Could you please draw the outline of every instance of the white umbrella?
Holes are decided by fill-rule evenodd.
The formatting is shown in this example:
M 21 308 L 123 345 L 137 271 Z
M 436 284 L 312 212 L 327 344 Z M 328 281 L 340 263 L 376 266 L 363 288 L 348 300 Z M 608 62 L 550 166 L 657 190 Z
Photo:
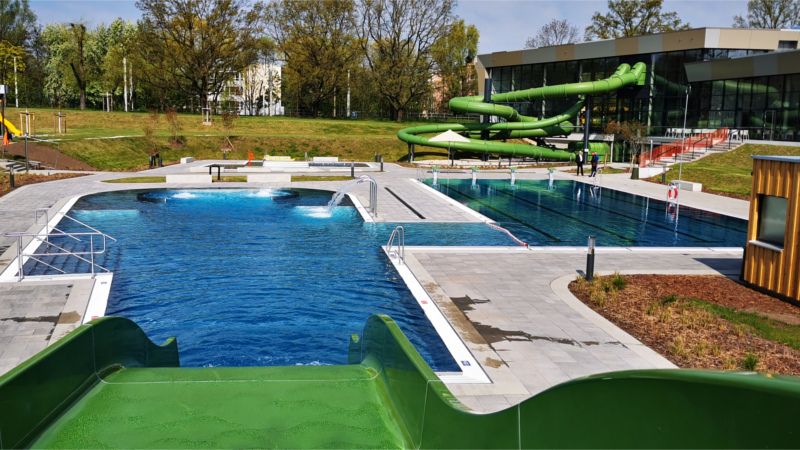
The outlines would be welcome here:
M 448 130 L 434 137 L 427 140 L 430 142 L 448 142 L 448 154 L 450 157 L 450 143 L 455 142 L 462 142 L 467 143 L 472 142 L 466 138 L 451 130 Z M 454 163 L 451 158 L 451 167 Z

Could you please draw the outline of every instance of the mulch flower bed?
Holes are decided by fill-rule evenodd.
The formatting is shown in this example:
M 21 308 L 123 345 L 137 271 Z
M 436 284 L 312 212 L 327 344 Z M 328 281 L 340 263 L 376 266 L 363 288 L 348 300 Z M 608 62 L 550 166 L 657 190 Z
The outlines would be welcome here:
M 800 323 L 800 308 L 754 291 L 727 278 L 718 276 L 632 275 L 631 276 L 598 277 L 591 283 L 578 279 L 569 284 L 570 291 L 584 303 L 652 349 L 681 368 L 702 368 L 726 370 L 750 370 L 800 376 L 800 352 L 788 345 L 757 336 L 756 330 L 748 325 L 729 322 L 691 299 L 699 300 L 722 306 L 759 314 L 779 321 L 776 326 L 794 326 Z M 615 282 L 615 277 L 624 280 Z
M 18 188 L 26 185 L 71 178 L 85 176 L 91 174 L 73 173 L 62 173 L 50 175 L 27 174 L 19 174 L 15 173 L 15 186 Z M 10 178 L 7 174 L 3 174 L 0 178 L 0 197 L 8 193 L 12 190 L 10 186 Z

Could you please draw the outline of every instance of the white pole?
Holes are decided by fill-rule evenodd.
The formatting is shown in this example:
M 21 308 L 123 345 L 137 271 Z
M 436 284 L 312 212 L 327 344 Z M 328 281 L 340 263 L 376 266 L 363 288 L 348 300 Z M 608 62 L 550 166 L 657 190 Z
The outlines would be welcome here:
M 273 116 L 273 66 L 269 64 L 269 117 Z
M 135 110 L 133 98 L 134 93 L 133 84 L 133 75 L 132 66 L 130 69 L 130 74 L 129 78 L 130 88 L 129 92 L 130 96 L 131 111 Z
M 124 86 L 124 108 L 125 112 L 128 112 L 128 96 L 127 73 L 127 64 L 126 57 L 123 57 L 123 74 L 124 80 L 123 84 Z
M 347 117 L 350 117 L 350 72 L 348 69 L 348 81 L 347 100 Z
M 14 57 L 14 71 L 15 91 L 15 105 L 17 108 L 19 107 L 18 96 L 17 71 L 17 62 L 16 64 L 17 59 L 18 58 Z
M 688 111 L 688 100 L 691 89 L 691 85 L 687 85 L 687 89 L 685 107 L 684 124 L 682 136 L 683 135 L 682 147 L 681 158 L 679 165 L 679 190 L 680 188 L 680 183 L 682 179 L 682 168 L 683 156 L 685 148 L 685 144 L 686 126 Z

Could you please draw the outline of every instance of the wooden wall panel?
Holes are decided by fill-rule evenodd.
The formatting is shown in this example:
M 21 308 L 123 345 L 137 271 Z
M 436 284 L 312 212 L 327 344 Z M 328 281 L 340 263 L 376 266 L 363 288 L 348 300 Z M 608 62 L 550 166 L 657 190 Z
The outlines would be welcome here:
M 743 278 L 748 282 L 794 299 L 800 300 L 800 241 L 800 190 L 800 163 L 782 161 L 754 160 L 754 166 L 750 213 L 750 221 L 748 225 L 748 241 L 755 240 L 757 235 L 759 205 L 759 194 L 763 194 L 788 198 L 786 233 L 782 252 L 748 244 Z

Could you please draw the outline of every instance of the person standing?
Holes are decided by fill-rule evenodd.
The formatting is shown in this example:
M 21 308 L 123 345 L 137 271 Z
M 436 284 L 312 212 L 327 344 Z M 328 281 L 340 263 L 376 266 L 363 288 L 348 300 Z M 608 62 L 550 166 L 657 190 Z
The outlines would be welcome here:
M 591 155 L 591 172 L 590 177 L 594 177 L 596 176 L 599 162 L 599 157 L 596 152 L 592 152 Z
M 583 166 L 584 162 L 584 156 L 583 151 L 579 151 L 576 155 L 576 161 L 577 167 L 576 176 L 584 176 Z

